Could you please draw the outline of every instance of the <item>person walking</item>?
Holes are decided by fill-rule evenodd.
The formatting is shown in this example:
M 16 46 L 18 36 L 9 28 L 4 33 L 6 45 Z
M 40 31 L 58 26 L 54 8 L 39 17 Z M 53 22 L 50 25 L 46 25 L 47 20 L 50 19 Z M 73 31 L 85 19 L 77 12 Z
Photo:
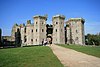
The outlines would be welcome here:
M 48 45 L 47 44 L 47 40 L 44 40 L 44 46 Z
M 42 41 L 42 47 L 44 44 L 44 38 Z

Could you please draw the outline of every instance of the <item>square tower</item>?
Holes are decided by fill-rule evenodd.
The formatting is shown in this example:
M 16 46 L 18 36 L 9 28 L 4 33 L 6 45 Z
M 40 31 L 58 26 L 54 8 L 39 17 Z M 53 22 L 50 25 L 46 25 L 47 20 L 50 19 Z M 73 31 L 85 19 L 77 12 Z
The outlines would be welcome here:
M 73 18 L 69 19 L 66 23 L 67 23 L 67 28 L 66 26 L 67 30 L 67 43 L 70 44 L 77 44 L 84 45 L 85 43 L 84 29 L 84 24 L 85 20 L 82 18 Z
M 35 16 L 34 17 L 34 40 L 33 40 L 35 45 L 37 45 L 42 44 L 42 40 L 45 40 L 46 38 L 46 24 L 47 16 L 43 16 L 37 15 Z
M 12 37 L 12 41 L 15 41 L 16 36 L 15 38 L 15 34 L 19 28 L 20 31 L 20 26 L 18 24 L 14 24 L 13 28 L 12 26 L 11 37 Z
M 52 20 L 53 26 L 53 39 L 52 43 L 57 44 L 65 44 L 65 35 L 64 24 L 65 16 L 61 15 L 55 15 L 57 16 L 53 16 Z

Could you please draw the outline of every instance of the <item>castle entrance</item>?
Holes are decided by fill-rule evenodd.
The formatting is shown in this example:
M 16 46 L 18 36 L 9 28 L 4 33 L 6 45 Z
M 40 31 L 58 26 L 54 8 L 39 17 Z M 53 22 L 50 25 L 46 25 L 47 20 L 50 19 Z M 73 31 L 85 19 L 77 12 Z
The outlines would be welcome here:
M 52 36 L 47 36 L 47 40 L 48 44 L 52 44 Z
M 46 32 L 47 32 L 46 36 L 47 34 L 47 40 L 48 44 L 52 44 L 52 39 L 53 27 L 54 26 L 48 24 L 46 25 L 47 29 Z

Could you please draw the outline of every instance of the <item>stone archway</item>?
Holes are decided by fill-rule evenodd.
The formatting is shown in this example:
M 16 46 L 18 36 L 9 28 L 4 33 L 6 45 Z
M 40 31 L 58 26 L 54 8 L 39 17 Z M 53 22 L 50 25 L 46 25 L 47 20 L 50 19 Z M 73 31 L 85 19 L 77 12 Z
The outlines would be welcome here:
M 50 41 L 52 45 L 52 36 L 47 36 L 47 41 L 49 45 L 50 43 Z

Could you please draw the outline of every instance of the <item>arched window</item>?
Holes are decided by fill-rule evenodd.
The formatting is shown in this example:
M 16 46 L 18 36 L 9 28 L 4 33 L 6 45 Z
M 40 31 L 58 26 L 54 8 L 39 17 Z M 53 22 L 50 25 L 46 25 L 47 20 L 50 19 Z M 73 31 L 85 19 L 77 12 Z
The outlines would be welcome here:
M 28 41 L 27 40 L 26 36 L 24 36 L 24 42 Z
M 36 23 L 37 25 L 37 22 Z
M 42 32 L 44 32 L 44 29 L 42 29 Z
M 26 26 L 24 29 L 24 33 L 26 33 Z
M 77 29 L 76 32 L 77 33 L 78 33 Z
M 58 22 L 55 23 L 58 24 Z
M 56 31 L 57 33 L 57 28 Z
M 37 43 L 37 38 L 36 41 Z
M 33 29 L 30 31 L 33 32 Z
M 37 28 L 36 31 L 37 33 Z
M 31 39 L 31 42 L 33 42 L 33 39 Z

